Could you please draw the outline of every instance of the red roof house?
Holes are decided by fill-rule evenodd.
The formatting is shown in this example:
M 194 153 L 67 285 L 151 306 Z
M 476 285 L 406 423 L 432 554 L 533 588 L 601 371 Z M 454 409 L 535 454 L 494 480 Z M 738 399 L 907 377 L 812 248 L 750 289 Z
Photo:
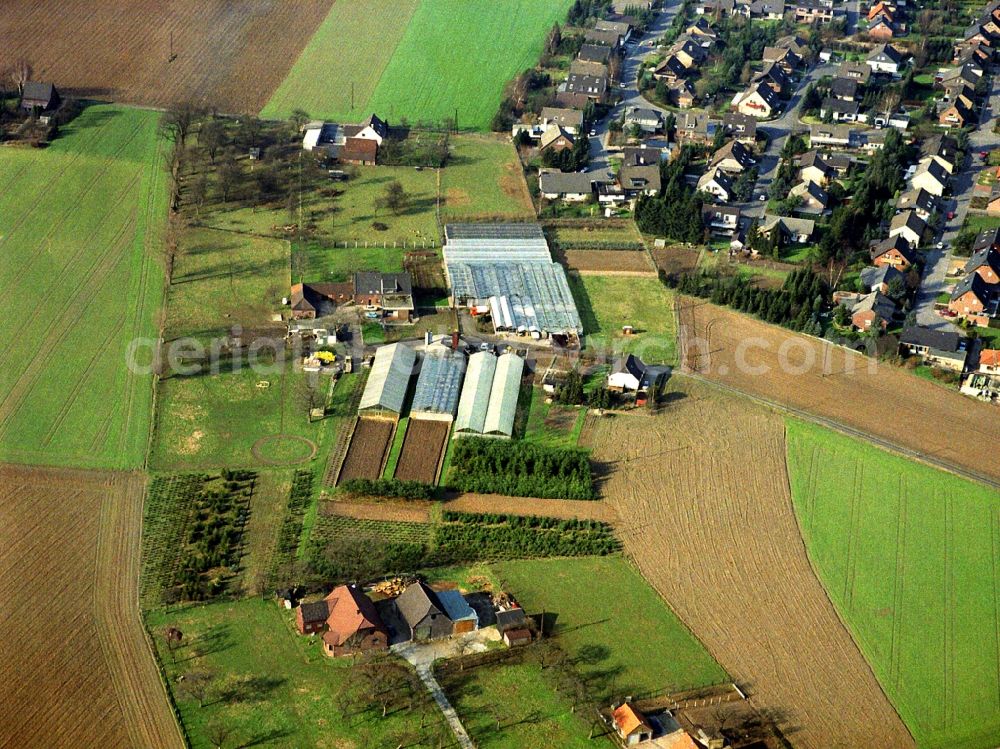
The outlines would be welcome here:
M 346 655 L 361 651 L 384 649 L 388 647 L 388 633 L 371 600 L 354 585 L 343 585 L 336 588 L 322 600 L 300 605 L 297 610 L 296 624 L 300 634 L 312 634 L 323 632 L 324 653 L 330 656 Z

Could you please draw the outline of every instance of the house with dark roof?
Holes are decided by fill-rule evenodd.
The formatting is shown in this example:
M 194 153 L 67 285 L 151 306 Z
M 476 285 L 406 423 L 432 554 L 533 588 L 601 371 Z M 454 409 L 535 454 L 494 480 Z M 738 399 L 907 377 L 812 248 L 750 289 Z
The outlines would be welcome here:
M 739 140 L 731 140 L 713 153 L 708 169 L 718 168 L 730 174 L 738 174 L 753 167 L 756 162 L 749 150 Z
M 845 61 L 840 64 L 835 77 L 840 78 L 844 78 L 857 81 L 861 85 L 866 85 L 869 81 L 872 73 L 872 69 L 868 64 Z
M 863 268 L 860 272 L 859 276 L 861 284 L 870 291 L 878 290 L 887 295 L 893 282 L 905 283 L 905 275 L 894 267 L 890 265 L 883 265 L 881 266 L 871 266 Z
M 296 626 L 301 635 L 322 633 L 323 651 L 327 656 L 339 656 L 374 650 L 385 650 L 388 646 L 388 632 L 371 600 L 354 585 L 343 585 L 336 588 L 322 600 L 299 605 L 296 612 Z
M 353 280 L 354 302 L 369 312 L 376 312 L 389 319 L 408 322 L 411 318 L 414 308 L 412 285 L 412 278 L 410 272 L 384 273 L 373 271 L 363 271 L 354 273 Z
M 766 62 L 761 71 L 753 75 L 750 83 L 762 83 L 769 87 L 778 97 L 785 97 L 792 89 L 794 82 L 778 63 L 774 62 Z
M 764 47 L 762 55 L 762 59 L 764 63 L 776 63 L 789 75 L 793 74 L 801 65 L 801 59 L 790 47 Z
M 889 237 L 894 238 L 898 236 L 905 240 L 913 248 L 917 248 L 921 243 L 928 224 L 918 216 L 915 210 L 906 210 L 894 215 L 890 223 Z
M 922 220 L 927 221 L 930 217 L 937 209 L 937 198 L 923 188 L 917 188 L 908 190 L 900 194 L 897 200 L 896 207 L 899 211 L 913 210 Z
M 728 202 L 732 199 L 733 191 L 733 181 L 723 170 L 715 168 L 708 171 L 700 177 L 697 183 L 697 189 L 711 195 L 718 200 L 722 202 Z
M 891 321 L 896 311 L 896 304 L 888 297 L 877 290 L 861 297 L 851 308 L 851 317 L 852 325 L 858 330 L 863 332 L 874 329 L 885 330 Z
M 832 167 L 829 166 L 825 160 L 815 148 L 799 156 L 797 162 L 799 169 L 799 176 L 802 181 L 812 182 L 822 186 L 826 185 L 833 177 L 835 173 Z
M 857 79 L 837 77 L 832 80 L 830 86 L 830 95 L 834 98 L 846 101 L 856 101 L 859 89 L 859 83 Z
M 813 214 L 821 214 L 826 211 L 829 204 L 829 194 L 816 183 L 809 181 L 803 181 L 792 187 L 788 194 L 788 198 L 799 198 L 800 202 L 795 211 L 800 213 Z
M 750 85 L 748 89 L 737 94 L 731 102 L 739 113 L 762 118 L 767 118 L 777 113 L 780 107 L 780 102 L 778 96 L 771 87 L 762 82 L 757 82 Z
M 833 122 L 856 122 L 862 119 L 867 119 L 860 111 L 860 107 L 859 103 L 853 100 L 846 100 L 832 97 L 828 97 L 822 100 L 820 108 L 820 116 L 825 119 L 828 117 Z
M 773 232 L 777 231 L 779 235 L 779 241 L 788 241 L 799 244 L 804 244 L 809 242 L 815 229 L 815 222 L 811 219 L 769 215 L 765 215 L 763 221 L 759 224 L 758 231 L 764 236 L 773 239 Z
M 582 45 L 577 55 L 577 59 L 586 62 L 594 62 L 603 64 L 607 64 L 612 53 L 612 48 L 606 45 L 600 44 L 592 44 L 588 43 Z
M 739 227 L 739 222 L 741 214 L 740 206 L 705 204 L 702 208 L 702 217 L 704 226 L 709 229 L 711 233 L 719 235 L 732 236 Z
M 901 355 L 912 356 L 919 356 L 925 364 L 942 367 L 954 371 L 963 372 L 969 354 L 968 339 L 952 331 L 936 330 L 920 326 L 912 326 L 904 330 L 900 337 L 899 348 Z
M 418 581 L 410 585 L 395 600 L 396 608 L 409 629 L 411 640 L 439 639 L 453 634 L 453 624 L 436 592 L 422 582 Z
M 965 265 L 963 270 L 967 274 L 977 273 L 988 285 L 1000 284 L 1000 251 L 991 246 L 978 249 Z
M 319 318 L 331 314 L 338 305 L 353 301 L 353 293 L 350 284 L 323 283 L 300 283 L 291 285 L 290 304 L 292 318 L 298 320 Z
M 870 251 L 871 262 L 876 266 L 891 265 L 901 271 L 905 272 L 915 263 L 918 257 L 916 252 L 904 238 L 898 235 L 872 244 Z
M 716 131 L 721 124 L 719 121 L 711 119 L 707 113 L 684 113 L 676 117 L 675 140 L 679 143 L 685 143 L 709 145 L 714 141 Z
M 27 112 L 46 112 L 56 109 L 60 102 L 60 96 L 54 84 L 42 82 L 30 81 L 23 84 L 20 103 L 20 108 Z
M 976 237 L 973 243 L 973 252 L 977 252 L 985 248 L 990 247 L 994 249 L 1000 250 L 1000 227 L 995 227 L 982 230 Z
M 880 44 L 872 51 L 866 59 L 866 63 L 871 69 L 873 73 L 877 74 L 881 73 L 896 76 L 899 74 L 905 58 L 903 54 L 890 44 Z
M 987 284 L 978 273 L 970 273 L 957 285 L 953 291 L 947 308 L 957 316 L 984 327 L 990 326 L 991 322 L 997 318 L 1000 305 L 1000 288 L 994 285 Z
M 727 135 L 731 136 L 745 145 L 753 146 L 756 139 L 757 119 L 751 116 L 735 112 L 729 112 L 724 115 L 722 121 L 722 125 Z
M 566 173 L 553 169 L 541 169 L 539 173 L 539 192 L 546 200 L 562 200 L 568 202 L 583 202 L 591 198 L 594 194 L 594 174 L 587 173 L 570 172 Z

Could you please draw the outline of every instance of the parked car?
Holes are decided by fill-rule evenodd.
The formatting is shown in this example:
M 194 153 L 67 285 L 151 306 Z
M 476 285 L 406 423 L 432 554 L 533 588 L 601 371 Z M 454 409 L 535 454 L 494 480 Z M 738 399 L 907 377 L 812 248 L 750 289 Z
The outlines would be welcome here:
M 979 155 L 984 160 L 988 159 L 989 155 L 989 151 L 981 151 Z
M 943 241 L 939 241 L 935 247 L 939 250 L 943 250 L 945 246 L 945 244 Z

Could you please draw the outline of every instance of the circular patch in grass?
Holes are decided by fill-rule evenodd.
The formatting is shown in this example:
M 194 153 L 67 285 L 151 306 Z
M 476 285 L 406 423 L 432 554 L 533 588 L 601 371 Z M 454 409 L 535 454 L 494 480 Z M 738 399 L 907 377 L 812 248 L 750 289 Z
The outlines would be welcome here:
M 317 445 L 309 439 L 299 436 L 284 434 L 275 434 L 258 439 L 250 449 L 256 459 L 263 463 L 271 465 L 284 465 L 304 463 L 312 459 L 315 455 L 318 449 Z

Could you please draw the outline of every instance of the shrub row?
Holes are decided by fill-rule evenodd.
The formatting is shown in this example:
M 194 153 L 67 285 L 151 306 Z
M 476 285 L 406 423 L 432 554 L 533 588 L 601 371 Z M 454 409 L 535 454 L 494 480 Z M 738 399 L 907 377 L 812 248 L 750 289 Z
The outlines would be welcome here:
M 270 581 L 272 585 L 277 581 L 283 569 L 289 568 L 296 557 L 302 530 L 304 514 L 312 495 L 313 483 L 313 473 L 307 470 L 297 470 L 294 474 L 288 500 L 280 529 L 270 572 Z
M 340 487 L 345 492 L 359 495 L 428 500 L 434 497 L 436 488 L 432 485 L 417 481 L 413 481 L 393 479 L 368 479 L 358 478 L 343 482 Z

